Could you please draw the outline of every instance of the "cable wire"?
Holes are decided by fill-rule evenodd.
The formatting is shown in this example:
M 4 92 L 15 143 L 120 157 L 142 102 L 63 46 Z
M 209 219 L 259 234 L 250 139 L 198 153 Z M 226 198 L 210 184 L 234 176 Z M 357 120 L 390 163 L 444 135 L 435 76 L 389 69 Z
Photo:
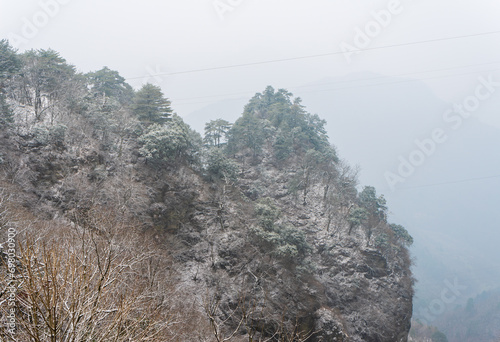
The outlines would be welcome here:
M 348 80 L 337 82 L 316 83 L 314 84 L 294 86 L 289 87 L 289 89 L 297 89 L 304 88 L 321 86 L 326 85 L 333 85 L 366 81 L 370 81 L 379 79 L 383 79 L 391 77 L 399 77 L 415 75 L 423 74 L 432 72 L 436 72 L 450 70 L 465 68 L 482 66 L 496 64 L 500 64 L 500 62 L 488 62 L 490 63 L 473 64 L 460 66 L 435 69 L 423 71 L 414 72 L 398 74 L 394 75 L 388 75 L 352 80 Z M 246 91 L 244 92 L 230 93 L 214 95 L 202 96 L 185 98 L 171 99 L 177 101 L 184 101 L 201 99 L 219 97 L 223 97 L 241 95 L 247 95 L 253 93 L 252 91 Z
M 194 73 L 210 71 L 236 68 L 260 65 L 283 62 L 306 59 L 317 58 L 338 55 L 346 53 L 342 51 L 335 52 L 311 55 L 302 56 L 262 61 L 230 65 L 214 67 L 195 69 L 174 72 L 153 74 L 148 75 L 152 77 L 159 76 L 170 76 L 174 75 Z M 500 29 L 499 31 L 493 31 L 473 34 L 442 38 L 424 40 L 420 41 L 397 44 L 388 45 L 377 47 L 358 49 L 359 52 L 376 50 L 421 44 L 466 38 L 473 37 L 497 34 L 500 33 Z M 136 77 L 126 78 L 126 80 L 141 79 L 145 75 Z
M 334 91 L 359 88 L 366 87 L 381 86 L 386 85 L 406 83 L 427 80 L 460 76 L 474 74 L 475 74 L 479 71 L 472 71 L 474 72 L 469 72 L 447 75 L 435 76 L 416 79 L 410 79 L 398 81 L 387 82 L 368 84 L 359 85 L 347 87 L 334 88 L 328 89 L 323 89 L 307 91 L 302 92 L 302 94 L 307 93 L 315 93 L 329 91 Z M 176 102 L 176 103 L 181 105 L 196 104 L 211 102 L 211 100 L 206 101 L 190 102 L 183 102 L 179 103 L 180 99 L 178 100 L 172 99 L 172 102 Z M 480 72 L 494 72 L 500 70 L 497 68 L 495 69 L 484 70 Z M 230 96 L 229 95 L 217 95 L 214 97 Z M 378 78 L 386 78 L 386 76 L 382 76 Z M 337 83 L 331 83 L 334 84 L 342 84 L 342 82 Z M 399 77 L 397 76 L 387 76 L 390 77 Z M 243 94 L 248 94 L 251 92 L 247 92 Z M 289 89 L 294 89 L 293 87 Z M 206 97 L 211 97 L 210 95 Z M 203 98 L 202 96 L 198 98 Z M 196 99 L 195 97 L 191 99 Z
M 460 180 L 452 181 L 437 183 L 420 185 L 416 186 L 406 187 L 399 187 L 398 190 L 416 189 L 421 188 L 438 186 L 452 184 L 456 184 L 474 181 L 485 180 L 487 179 L 500 178 L 500 174 L 496 175 L 483 177 L 471 178 L 469 178 Z

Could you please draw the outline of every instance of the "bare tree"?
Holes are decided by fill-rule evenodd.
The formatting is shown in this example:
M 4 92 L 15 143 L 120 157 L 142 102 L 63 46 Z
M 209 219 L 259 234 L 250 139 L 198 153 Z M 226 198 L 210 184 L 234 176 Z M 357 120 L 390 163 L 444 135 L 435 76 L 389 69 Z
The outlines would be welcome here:
M 169 310 L 167 296 L 169 289 L 161 272 L 156 255 L 147 251 L 141 252 L 129 241 L 142 241 L 126 232 L 128 227 L 112 216 L 98 215 L 94 212 L 92 218 L 81 225 L 53 224 L 43 227 L 38 226 L 38 233 L 30 232 L 18 237 L 17 256 L 17 269 L 15 278 L 16 296 L 15 316 L 16 330 L 14 335 L 5 328 L 0 330 L 0 341 L 170 341 L 176 336 L 172 329 L 176 320 Z M 11 284 L 5 275 L 0 279 L 2 290 Z M 3 316 L 7 317 L 11 310 L 7 305 L 0 305 Z M 2 291 L 3 298 L 7 292 Z
M 352 168 L 344 161 L 342 160 L 337 163 L 337 169 L 336 174 L 326 188 L 324 195 L 325 205 L 328 216 L 327 230 L 329 230 L 332 223 L 334 224 L 336 233 L 337 231 L 340 235 L 340 226 L 347 224 L 347 220 L 354 206 L 356 198 L 356 191 L 358 168 Z
M 282 314 L 277 317 L 270 312 L 266 305 L 267 301 L 265 298 L 259 301 L 244 294 L 240 294 L 236 307 L 229 310 L 221 310 L 221 297 L 218 293 L 214 295 L 206 297 L 203 304 L 203 308 L 210 324 L 211 330 L 216 342 L 236 341 L 261 342 L 307 342 L 316 333 L 312 331 L 305 331 L 300 328 L 298 318 L 291 325 L 285 318 L 287 310 L 284 308 Z

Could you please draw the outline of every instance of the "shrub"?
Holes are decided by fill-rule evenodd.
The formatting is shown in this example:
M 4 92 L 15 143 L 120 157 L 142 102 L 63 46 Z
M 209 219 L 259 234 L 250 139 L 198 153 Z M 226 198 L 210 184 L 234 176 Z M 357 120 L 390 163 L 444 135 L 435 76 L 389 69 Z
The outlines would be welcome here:
M 50 142 L 55 145 L 57 146 L 61 146 L 64 144 L 67 128 L 66 126 L 61 124 L 56 124 L 58 125 L 51 126 L 49 129 L 49 134 Z
M 59 124 L 52 126 L 38 125 L 32 128 L 32 132 L 34 140 L 37 144 L 42 145 L 48 145 L 50 144 L 56 146 L 63 146 L 67 129 L 66 125 Z
M 382 233 L 375 238 L 375 246 L 379 249 L 383 250 L 387 249 L 390 245 L 390 238 L 387 234 L 383 233 Z
M 37 144 L 44 145 L 48 144 L 49 140 L 49 132 L 47 127 L 43 125 L 39 125 L 41 126 L 37 126 L 33 127 L 32 132 L 34 140 Z
M 367 211 L 363 208 L 358 207 L 351 211 L 347 220 L 349 224 L 349 230 L 348 234 L 350 235 L 352 231 L 352 229 L 360 225 L 367 219 L 368 215 Z
M 212 179 L 227 179 L 236 180 L 239 169 L 237 164 L 226 156 L 221 149 L 214 147 L 210 148 L 207 154 L 207 164 L 206 168 L 209 175 Z
M 183 121 L 178 115 L 174 114 L 168 124 L 163 126 L 158 124 L 152 125 L 148 131 L 138 139 L 142 146 L 139 152 L 148 159 L 155 161 L 171 161 L 180 158 L 185 158 L 190 161 L 194 161 L 196 153 L 199 151 L 198 145 L 201 144 L 201 137 L 193 133 L 189 126 L 183 122 Z
M 390 227 L 394 233 L 395 237 L 405 245 L 410 247 L 413 243 L 413 238 L 408 232 L 402 225 L 394 224 L 390 224 Z
M 258 200 L 255 206 L 255 211 L 258 218 L 259 225 L 263 228 L 267 230 L 272 230 L 274 226 L 275 220 L 276 222 L 280 215 L 280 210 L 276 206 L 274 202 L 271 198 L 268 197 Z
M 271 231 L 259 226 L 250 228 L 252 233 L 256 238 L 264 249 L 271 252 L 272 254 L 281 259 L 298 261 L 300 263 L 306 255 L 311 249 L 306 240 L 304 232 L 301 231 L 294 227 L 278 225 L 274 225 Z
M 4 95 L 1 91 L 1 88 L 0 91 L 0 129 L 2 129 L 10 127 L 14 121 L 14 118 L 13 113 L 9 105 L 7 104 L 6 99 Z
M 255 211 L 258 218 L 258 226 L 251 227 L 251 232 L 262 247 L 280 259 L 291 261 L 297 261 L 301 263 L 306 255 L 311 249 L 306 240 L 305 234 L 297 228 L 285 225 L 275 224 L 281 213 L 271 198 L 265 198 L 258 201 L 255 207 Z

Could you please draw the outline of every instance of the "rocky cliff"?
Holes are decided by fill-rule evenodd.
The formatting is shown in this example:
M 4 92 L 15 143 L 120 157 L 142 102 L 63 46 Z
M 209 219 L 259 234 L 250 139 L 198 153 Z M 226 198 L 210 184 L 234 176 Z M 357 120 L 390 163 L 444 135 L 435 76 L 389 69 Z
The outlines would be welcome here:
M 39 146 L 27 136 L 10 135 L 1 139 L 3 182 L 14 183 L 23 190 L 15 195 L 17 200 L 39 217 L 51 220 L 62 216 L 70 219 L 75 211 L 84 212 L 97 205 L 104 205 L 123 211 L 141 221 L 145 229 L 155 231 L 157 240 L 168 250 L 174 260 L 179 288 L 189 298 L 200 303 L 217 300 L 217 310 L 211 314 L 226 323 L 220 329 L 228 331 L 237 327 L 242 314 L 240 306 L 252 311 L 251 323 L 239 332 L 237 337 L 248 341 L 249 329 L 256 329 L 255 333 L 271 336 L 279 329 L 295 330 L 297 339 L 311 335 L 308 341 L 406 341 L 412 310 L 412 280 L 406 249 L 393 243 L 387 246 L 376 245 L 374 236 L 369 240 L 362 226 L 354 227 L 350 235 L 346 209 L 333 207 L 330 196 L 338 191 L 333 182 L 329 185 L 322 177 L 311 181 L 305 196 L 304 189 L 290 191 L 299 171 L 297 159 L 278 166 L 269 152 L 264 150 L 257 161 L 252 155 L 237 154 L 234 159 L 239 168 L 238 179 L 210 181 L 187 165 L 166 165 L 160 169 L 131 153 L 128 160 L 117 159 L 98 149 L 84 148 L 77 150 L 70 146 L 63 150 L 50 146 Z M 346 174 L 344 181 L 353 182 Z
M 60 255 L 75 253 L 72 263 L 80 270 L 89 266 L 78 257 L 78 244 L 70 239 L 57 240 L 59 235 L 85 240 L 82 231 L 96 237 L 87 241 L 95 245 L 96 270 L 102 272 L 97 238 L 110 250 L 117 250 L 124 255 L 149 255 L 136 262 L 129 261 L 123 287 L 136 286 L 136 293 L 148 293 L 140 299 L 141 306 L 161 302 L 133 333 L 162 316 L 167 337 L 135 337 L 136 340 L 209 341 L 407 341 L 412 311 L 413 282 L 408 246 L 413 241 L 404 227 L 388 222 L 385 200 L 371 187 L 358 187 L 355 170 L 340 159 L 326 137 L 323 120 L 306 112 L 300 101 L 283 89 L 276 91 L 270 87 L 250 100 L 239 120 L 233 125 L 219 120 L 208 123 L 204 140 L 169 109 L 159 89 L 149 84 L 134 95 L 134 91 L 107 68 L 83 77 L 67 66 L 63 90 L 54 83 L 35 92 L 25 76 L 35 64 L 25 64 L 25 73 L 10 78 L 2 91 L 3 115 L 10 115 L 1 128 L 0 145 L 0 181 L 3 203 L 11 203 L 0 212 L 11 219 L 0 224 L 7 228 L 12 221 L 23 227 L 19 245 L 49 241 L 54 251 L 63 243 Z M 24 254 L 32 247 L 21 250 L 19 275 L 35 284 L 52 272 L 57 280 L 60 266 L 45 269 L 39 278 L 27 271 L 37 259 Z M 120 337 L 136 318 L 133 309 L 120 314 L 128 317 L 122 328 L 116 328 L 110 315 L 119 311 L 110 299 L 101 312 Z M 20 303 L 32 308 L 41 298 L 20 285 Z M 27 55 L 23 58 L 55 58 L 56 54 Z M 67 281 L 57 291 L 73 289 L 75 282 Z M 40 318 L 49 312 L 44 303 L 39 310 Z M 57 282 L 51 281 L 39 288 L 55 288 Z M 62 327 L 48 329 L 55 337 Z M 34 319 L 27 319 L 25 327 L 32 327 Z M 47 328 L 41 322 L 32 331 Z M 32 248 L 46 257 L 47 250 Z M 128 237 L 131 232 L 147 240 Z M 161 97 L 152 105 L 151 95 Z M 38 234 L 35 240 L 28 239 L 29 234 Z M 78 330 L 68 323 L 70 333 Z M 70 310 L 64 305 L 53 310 Z M 54 68 L 66 62 L 61 58 Z M 110 78 L 118 84 L 107 85 Z M 48 261 L 39 265 L 43 270 Z

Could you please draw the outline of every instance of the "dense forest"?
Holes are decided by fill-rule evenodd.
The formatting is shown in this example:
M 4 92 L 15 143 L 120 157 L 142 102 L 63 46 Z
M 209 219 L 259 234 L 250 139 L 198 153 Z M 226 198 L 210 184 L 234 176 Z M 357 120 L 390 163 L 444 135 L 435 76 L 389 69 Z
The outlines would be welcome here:
M 30 50 L 19 54 L 3 39 L 0 46 L 0 234 L 4 267 L 0 270 L 2 326 L 0 340 L 8 341 L 407 341 L 412 311 L 413 281 L 408 248 L 414 240 L 403 226 L 388 221 L 386 199 L 370 186 L 361 187 L 356 180 L 357 170 L 341 159 L 326 135 L 324 119 L 307 112 L 300 99 L 284 89 L 269 87 L 251 98 L 234 124 L 221 119 L 206 122 L 203 136 L 188 126 L 158 86 L 146 84 L 135 91 L 118 72 L 105 67 L 95 72 L 81 73 L 54 50 Z

